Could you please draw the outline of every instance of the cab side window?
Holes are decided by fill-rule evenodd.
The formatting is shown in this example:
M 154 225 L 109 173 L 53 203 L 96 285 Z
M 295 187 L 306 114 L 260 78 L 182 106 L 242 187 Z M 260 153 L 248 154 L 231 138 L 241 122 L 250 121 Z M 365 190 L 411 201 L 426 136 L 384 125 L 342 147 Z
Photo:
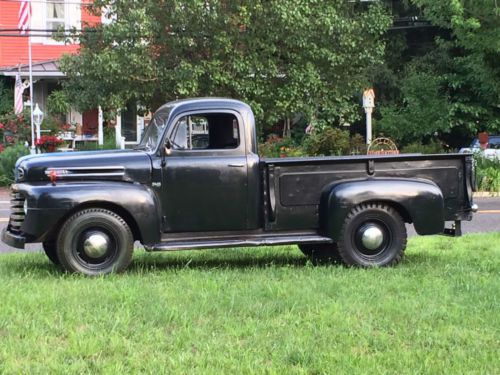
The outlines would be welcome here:
M 174 149 L 181 150 L 197 150 L 234 149 L 238 147 L 240 143 L 240 138 L 238 121 L 235 115 L 227 113 L 216 113 L 214 114 L 206 114 L 186 116 L 181 118 L 177 123 L 171 136 L 171 142 Z

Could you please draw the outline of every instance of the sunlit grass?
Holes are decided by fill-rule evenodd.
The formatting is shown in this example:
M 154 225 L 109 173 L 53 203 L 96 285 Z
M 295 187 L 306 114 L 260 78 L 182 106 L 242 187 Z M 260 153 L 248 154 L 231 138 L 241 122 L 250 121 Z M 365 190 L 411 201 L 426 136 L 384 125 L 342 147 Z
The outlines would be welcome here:
M 125 274 L 99 278 L 90 278 L 64 274 L 51 265 L 42 254 L 0 254 L 0 373 L 226 373 L 436 373 L 499 373 L 498 356 L 500 345 L 500 278 L 500 233 L 467 236 L 459 239 L 439 237 L 410 239 L 405 261 L 395 268 L 362 270 L 335 266 L 315 267 L 308 262 L 295 247 L 237 249 L 153 254 L 137 251 L 131 269 Z

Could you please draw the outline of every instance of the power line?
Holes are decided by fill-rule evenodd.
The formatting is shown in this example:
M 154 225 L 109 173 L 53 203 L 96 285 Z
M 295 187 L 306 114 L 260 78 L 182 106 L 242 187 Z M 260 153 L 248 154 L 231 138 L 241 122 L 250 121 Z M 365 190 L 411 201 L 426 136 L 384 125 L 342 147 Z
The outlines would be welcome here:
M 28 34 L 24 34 L 22 35 L 18 34 L 0 33 L 0 37 L 52 37 L 53 35 L 53 33 L 44 33 Z M 77 35 L 67 34 L 63 35 L 66 37 L 75 38 L 79 38 L 81 34 Z
M 49 3 L 54 4 L 61 4 L 78 5 L 86 7 L 94 6 L 92 0 L 88 1 L 89 2 L 79 1 L 81 2 L 76 1 L 72 2 L 68 2 L 63 0 L 29 0 L 30 3 L 41 3 L 45 4 Z M 24 0 L 0 0 L 0 2 L 11 3 L 20 3 Z
M 45 33 L 54 32 L 61 32 L 65 33 L 78 32 L 96 32 L 97 30 L 90 28 L 88 29 L 26 29 L 27 30 L 25 31 L 38 32 L 47 32 Z M 0 33 L 9 32 L 17 32 L 24 31 L 25 29 L 13 28 L 0 28 Z

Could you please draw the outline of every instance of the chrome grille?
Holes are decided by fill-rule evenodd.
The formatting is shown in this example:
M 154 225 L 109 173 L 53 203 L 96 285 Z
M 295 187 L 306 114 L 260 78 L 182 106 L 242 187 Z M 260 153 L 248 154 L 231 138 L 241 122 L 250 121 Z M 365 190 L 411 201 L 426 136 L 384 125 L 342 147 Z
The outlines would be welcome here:
M 10 231 L 14 233 L 21 233 L 21 227 L 24 221 L 25 215 L 24 211 L 24 207 L 25 197 L 20 193 L 15 190 L 11 191 L 11 211 L 9 223 Z

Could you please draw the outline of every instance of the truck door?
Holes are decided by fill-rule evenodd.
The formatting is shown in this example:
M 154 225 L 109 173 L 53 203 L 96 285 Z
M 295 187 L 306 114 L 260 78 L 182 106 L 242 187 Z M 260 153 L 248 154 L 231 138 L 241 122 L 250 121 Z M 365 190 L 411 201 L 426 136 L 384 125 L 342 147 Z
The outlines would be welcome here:
M 244 230 L 247 225 L 247 163 L 242 120 L 236 112 L 214 112 L 194 113 L 179 117 L 170 128 L 167 135 L 171 145 L 171 154 L 166 157 L 166 164 L 162 170 L 162 202 L 165 232 L 190 232 Z

